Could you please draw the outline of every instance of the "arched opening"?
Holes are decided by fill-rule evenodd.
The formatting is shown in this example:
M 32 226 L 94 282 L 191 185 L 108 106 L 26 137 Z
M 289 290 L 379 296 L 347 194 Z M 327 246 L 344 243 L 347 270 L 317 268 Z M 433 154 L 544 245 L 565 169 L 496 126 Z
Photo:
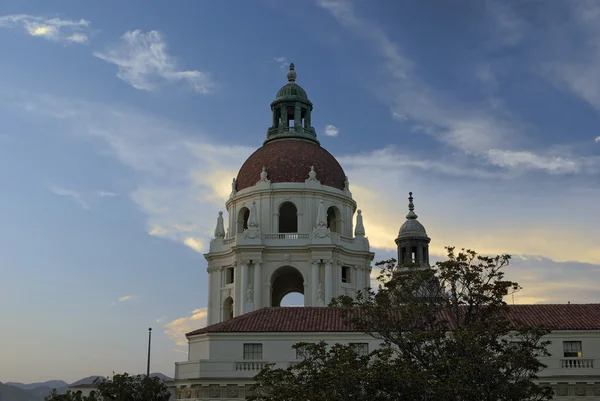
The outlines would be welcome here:
M 271 279 L 271 306 L 281 306 L 282 301 L 285 296 L 292 293 L 296 293 L 304 295 L 304 280 L 302 275 L 296 268 L 289 266 L 283 266 L 276 270 Z
M 223 305 L 223 316 L 222 320 L 225 321 L 230 319 L 233 318 L 234 303 L 232 297 L 227 297 L 224 302 Z
M 296 292 L 291 292 L 284 296 L 280 302 L 280 306 L 285 307 L 301 307 L 305 305 L 304 295 L 302 293 Z
M 279 233 L 298 233 L 298 227 L 297 208 L 293 203 L 289 202 L 284 202 L 279 209 Z
M 248 228 L 248 221 L 250 212 L 248 208 L 244 207 L 239 211 L 238 215 L 237 226 L 237 233 L 243 233 L 244 230 Z
M 331 232 L 334 232 L 339 233 L 341 230 L 340 213 L 338 209 L 334 206 L 332 206 L 327 209 L 327 225 Z

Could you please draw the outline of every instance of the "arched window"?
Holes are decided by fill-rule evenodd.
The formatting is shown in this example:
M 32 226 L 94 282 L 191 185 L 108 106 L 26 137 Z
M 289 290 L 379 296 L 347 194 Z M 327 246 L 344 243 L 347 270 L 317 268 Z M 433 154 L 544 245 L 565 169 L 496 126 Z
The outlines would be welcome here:
M 223 315 L 222 320 L 225 321 L 230 319 L 233 318 L 233 314 L 234 306 L 232 297 L 227 297 L 224 302 L 223 305 Z
M 334 206 L 332 206 L 327 209 L 327 225 L 331 232 L 335 232 L 340 233 L 341 229 L 340 215 L 339 210 Z
M 248 208 L 244 207 L 239 211 L 238 215 L 237 226 L 237 233 L 241 233 L 246 229 L 248 228 L 248 221 L 250 212 Z
M 297 211 L 296 207 L 293 203 L 289 202 L 284 202 L 279 209 L 279 233 L 298 233 L 298 224 Z

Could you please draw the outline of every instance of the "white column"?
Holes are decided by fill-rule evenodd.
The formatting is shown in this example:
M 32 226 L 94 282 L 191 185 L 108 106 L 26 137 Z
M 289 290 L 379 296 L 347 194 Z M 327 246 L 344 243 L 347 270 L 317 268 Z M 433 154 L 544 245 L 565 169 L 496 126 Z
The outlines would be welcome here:
M 324 301 L 326 306 L 328 305 L 332 298 L 333 278 L 332 269 L 332 265 L 333 261 L 329 260 L 328 259 L 325 263 L 325 299 Z
M 246 292 L 248 288 L 248 261 L 244 260 L 242 263 L 241 276 L 241 296 L 239 301 L 240 305 L 240 314 L 244 314 L 246 311 Z
M 317 306 L 317 301 L 318 297 L 317 294 L 319 282 L 319 260 L 314 260 L 310 263 L 312 264 L 311 287 L 310 285 L 311 291 L 311 297 L 309 305 Z
M 213 300 L 215 289 L 214 291 L 213 284 L 214 281 L 213 276 L 218 273 L 214 267 L 210 267 L 206 270 L 208 270 L 208 276 L 209 274 L 208 283 L 208 302 L 207 323 L 208 325 L 213 324 L 214 317 L 213 304 Z
M 364 269 L 364 277 L 365 281 L 364 282 L 364 286 L 365 288 L 371 286 L 370 277 L 370 270 L 368 264 Z
M 254 311 L 262 307 L 262 262 L 254 262 L 254 281 L 253 288 L 254 292 L 253 296 L 254 306 Z

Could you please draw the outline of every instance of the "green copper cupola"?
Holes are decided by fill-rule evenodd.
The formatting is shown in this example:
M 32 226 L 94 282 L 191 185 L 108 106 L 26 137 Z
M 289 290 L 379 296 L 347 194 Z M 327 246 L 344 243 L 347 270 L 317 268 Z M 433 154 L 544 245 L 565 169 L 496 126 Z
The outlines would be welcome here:
M 315 131 L 311 124 L 311 115 L 313 107 L 304 89 L 295 83 L 297 75 L 294 64 L 291 62 L 287 75 L 288 83 L 281 88 L 277 93 L 276 98 L 271 104 L 272 116 L 272 126 L 268 129 L 266 143 L 276 139 L 287 138 L 293 138 L 306 139 L 318 143 Z

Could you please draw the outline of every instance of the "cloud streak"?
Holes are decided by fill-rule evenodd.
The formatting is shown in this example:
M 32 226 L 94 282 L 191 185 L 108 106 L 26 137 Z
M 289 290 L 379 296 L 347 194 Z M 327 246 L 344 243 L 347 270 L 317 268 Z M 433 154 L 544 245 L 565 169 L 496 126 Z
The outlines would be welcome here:
M 207 308 L 199 308 L 193 310 L 190 316 L 187 316 L 175 319 L 164 325 L 164 333 L 175 342 L 175 345 L 180 346 L 187 346 L 187 340 L 185 334 L 192 331 L 206 326 L 207 312 Z
M 44 38 L 51 41 L 60 42 L 83 44 L 88 42 L 88 37 L 85 31 L 90 26 L 90 21 L 82 19 L 78 20 L 72 20 L 57 18 L 47 18 L 23 14 L 13 15 L 0 16 L 0 27 L 8 28 L 23 27 L 25 32 L 31 36 Z
M 90 206 L 82 199 L 82 195 L 76 191 L 69 189 L 64 188 L 57 186 L 52 185 L 47 188 L 56 195 L 69 198 L 79 205 L 85 210 L 89 210 Z
M 117 77 L 139 90 L 148 91 L 153 91 L 165 84 L 170 84 L 182 82 L 186 84 L 197 93 L 204 94 L 210 93 L 214 87 L 214 83 L 208 73 L 197 70 L 182 70 L 178 68 L 175 58 L 168 53 L 167 46 L 162 34 L 156 31 L 143 32 L 139 30 L 126 32 L 121 38 L 120 42 L 112 45 L 107 50 L 100 52 L 93 52 L 95 56 L 118 67 Z

